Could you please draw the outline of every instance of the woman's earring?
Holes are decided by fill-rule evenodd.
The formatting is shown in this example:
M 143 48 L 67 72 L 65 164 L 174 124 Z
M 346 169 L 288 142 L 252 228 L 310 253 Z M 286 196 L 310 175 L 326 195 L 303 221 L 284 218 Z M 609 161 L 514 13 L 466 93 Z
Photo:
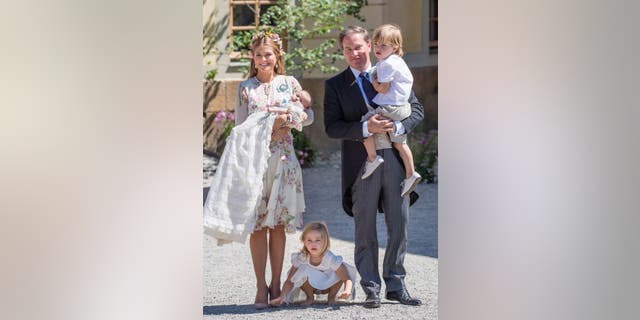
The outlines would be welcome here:
M 275 69 L 278 69 L 278 63 L 275 64 Z

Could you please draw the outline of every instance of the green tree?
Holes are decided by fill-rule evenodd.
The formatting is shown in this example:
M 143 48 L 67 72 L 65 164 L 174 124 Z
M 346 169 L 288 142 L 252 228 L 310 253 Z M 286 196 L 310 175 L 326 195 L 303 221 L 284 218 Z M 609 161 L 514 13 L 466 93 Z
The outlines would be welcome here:
M 349 1 L 335 0 L 279 0 L 276 5 L 270 7 L 261 17 L 261 27 L 279 34 L 288 45 L 285 61 L 287 71 L 300 78 L 317 69 L 324 73 L 330 73 L 338 71 L 335 62 L 344 58 L 338 50 L 333 50 L 337 39 L 332 38 L 321 41 L 318 45 L 308 46 L 305 40 L 313 39 L 341 29 L 345 17 L 351 16 L 363 22 L 365 18 L 360 15 L 361 8 L 367 4 L 366 0 Z M 239 36 L 237 41 L 235 35 L 233 45 L 236 50 L 247 49 L 251 40 L 250 32 L 246 32 Z

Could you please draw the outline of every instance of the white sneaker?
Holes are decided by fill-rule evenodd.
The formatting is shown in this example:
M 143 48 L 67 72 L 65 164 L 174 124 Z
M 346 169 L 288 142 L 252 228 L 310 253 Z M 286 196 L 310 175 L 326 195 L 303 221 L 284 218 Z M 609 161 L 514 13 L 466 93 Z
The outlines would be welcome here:
M 368 177 L 375 171 L 378 166 L 384 162 L 384 160 L 381 156 L 377 155 L 373 162 L 369 162 L 368 160 L 366 161 L 365 170 L 364 174 L 362 175 L 362 179 L 366 179 Z
M 414 171 L 414 173 L 408 178 L 404 179 L 403 183 L 403 187 L 402 191 L 401 196 L 404 197 L 412 192 L 420 181 L 421 181 L 421 175 L 418 173 Z

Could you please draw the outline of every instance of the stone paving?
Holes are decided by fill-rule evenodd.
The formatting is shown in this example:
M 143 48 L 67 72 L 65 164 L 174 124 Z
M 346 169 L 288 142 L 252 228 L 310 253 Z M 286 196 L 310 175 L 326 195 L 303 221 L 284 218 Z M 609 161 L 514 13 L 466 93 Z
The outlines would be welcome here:
M 408 289 L 412 296 L 422 299 L 423 305 L 418 307 L 406 306 L 383 298 L 381 307 L 377 309 L 365 309 L 361 304 L 365 296 L 360 286 L 356 283 L 356 299 L 352 302 L 330 307 L 321 302 L 327 298 L 321 295 L 317 297 L 319 301 L 310 307 L 291 306 L 258 310 L 253 309 L 253 300 L 255 296 L 255 281 L 248 243 L 217 246 L 212 238 L 203 236 L 204 262 L 204 300 L 203 313 L 205 319 L 402 319 L 437 319 L 438 303 L 438 267 L 437 184 L 422 183 L 416 188 L 421 197 L 411 208 L 410 214 L 408 251 L 405 257 L 406 281 Z M 332 251 L 337 254 L 342 255 L 346 262 L 353 264 L 353 234 L 354 226 L 353 219 L 342 212 L 340 198 L 340 153 L 320 154 L 314 166 L 303 170 L 305 197 L 307 209 L 303 217 L 304 221 L 321 220 L 326 222 L 330 230 Z M 300 249 L 299 232 L 287 235 L 283 279 L 290 265 L 290 254 Z M 214 157 L 204 156 L 203 189 L 206 195 L 217 161 Z M 386 232 L 382 213 L 377 222 L 381 261 L 386 243 Z M 267 267 L 267 278 L 269 278 L 269 267 Z

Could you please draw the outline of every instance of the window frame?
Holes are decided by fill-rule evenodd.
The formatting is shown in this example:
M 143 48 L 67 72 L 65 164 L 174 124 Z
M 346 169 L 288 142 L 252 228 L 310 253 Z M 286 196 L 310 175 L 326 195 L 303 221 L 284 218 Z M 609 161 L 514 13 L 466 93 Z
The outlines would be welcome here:
M 245 31 L 256 30 L 260 28 L 260 5 L 273 5 L 277 4 L 278 0 L 229 0 L 229 21 L 228 38 L 229 42 L 233 47 L 233 39 L 235 31 Z M 253 5 L 252 11 L 254 15 L 253 24 L 248 25 L 234 26 L 234 6 L 239 6 L 242 5 Z M 243 54 L 239 51 L 234 51 L 232 46 L 230 53 L 230 58 L 236 58 L 241 56 Z
M 428 47 L 430 52 L 428 53 L 437 54 L 438 50 L 438 8 L 438 0 L 429 0 L 429 17 L 428 21 L 429 37 L 429 43 Z

